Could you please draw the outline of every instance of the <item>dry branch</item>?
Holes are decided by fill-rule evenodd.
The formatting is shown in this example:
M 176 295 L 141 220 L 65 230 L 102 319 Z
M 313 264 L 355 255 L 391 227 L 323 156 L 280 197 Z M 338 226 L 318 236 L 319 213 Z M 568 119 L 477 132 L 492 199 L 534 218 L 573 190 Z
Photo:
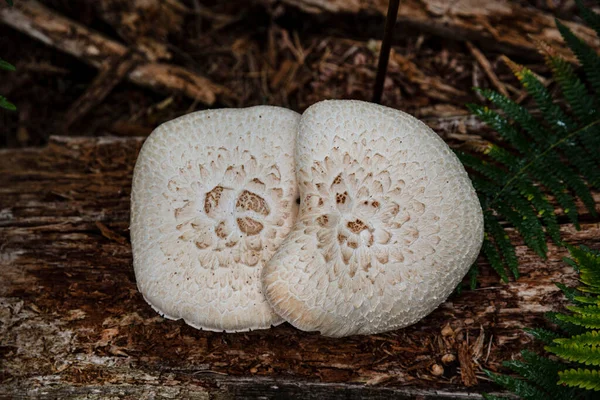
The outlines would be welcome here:
M 0 21 L 12 27 L 49 45 L 74 56 L 84 62 L 97 68 L 101 68 L 106 59 L 119 59 L 129 52 L 128 48 L 65 17 L 61 16 L 34 0 L 22 0 L 15 3 L 14 7 L 0 7 Z M 157 63 L 147 61 L 139 64 L 129 72 L 128 77 L 134 83 L 156 90 L 180 93 L 211 106 L 216 100 L 217 96 L 227 94 L 227 90 L 223 87 L 210 81 L 206 78 L 179 66 Z

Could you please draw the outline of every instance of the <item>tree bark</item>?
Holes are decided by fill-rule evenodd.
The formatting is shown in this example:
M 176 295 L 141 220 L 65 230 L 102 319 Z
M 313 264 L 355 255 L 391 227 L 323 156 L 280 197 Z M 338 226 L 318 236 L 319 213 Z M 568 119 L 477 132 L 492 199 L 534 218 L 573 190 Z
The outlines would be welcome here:
M 541 260 L 520 243 L 517 248 L 522 276 L 517 282 L 502 284 L 481 258 L 479 262 L 482 272 L 480 288 L 453 296 L 429 316 L 412 327 L 378 335 L 333 339 L 297 330 L 287 324 L 269 330 L 232 334 L 198 331 L 180 322 L 161 319 L 144 301 L 136 287 L 128 235 L 131 174 L 142 139 L 52 137 L 48 148 L 0 151 L 0 395 L 5 398 L 76 398 L 89 394 L 90 398 L 154 396 L 158 397 L 221 398 L 291 397 L 301 395 L 307 398 L 479 398 L 480 393 L 494 391 L 482 372 L 482 368 L 498 370 L 502 361 L 518 356 L 519 350 L 532 347 L 532 340 L 521 328 L 546 324 L 542 313 L 559 308 L 565 300 L 553 282 L 576 283 L 573 269 L 562 262 L 565 250 L 550 243 L 548 260 Z M 567 222 L 560 227 L 566 242 L 600 248 L 600 223 L 590 216 L 584 216 L 580 232 Z M 440 377 L 431 373 L 434 364 L 445 368 Z
M 575 59 L 570 51 L 566 49 L 555 26 L 554 17 L 537 9 L 528 8 L 507 0 L 490 1 L 486 0 L 401 0 L 397 24 L 398 30 L 415 29 L 435 35 L 462 41 L 472 41 L 477 43 L 483 48 L 526 58 L 541 58 L 534 44 L 534 40 L 541 40 L 556 48 L 558 53 L 570 61 Z M 257 0 L 264 4 L 284 3 L 288 7 L 298 9 L 309 14 L 339 19 L 345 16 L 370 15 L 383 19 L 387 10 L 387 1 L 379 0 Z M 565 22 L 584 41 L 596 48 L 600 48 L 600 42 L 592 29 L 576 22 Z

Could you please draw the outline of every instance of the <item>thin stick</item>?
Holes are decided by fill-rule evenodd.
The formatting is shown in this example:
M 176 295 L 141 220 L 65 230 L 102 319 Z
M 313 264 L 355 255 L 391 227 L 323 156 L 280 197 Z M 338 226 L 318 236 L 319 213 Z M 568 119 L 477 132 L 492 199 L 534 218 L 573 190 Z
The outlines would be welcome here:
M 375 103 L 380 104 L 382 95 L 384 83 L 388 65 L 391 46 L 391 42 L 395 25 L 397 18 L 400 0 L 390 0 L 386 20 L 384 31 L 384 36 L 381 47 L 377 72 L 372 101 Z

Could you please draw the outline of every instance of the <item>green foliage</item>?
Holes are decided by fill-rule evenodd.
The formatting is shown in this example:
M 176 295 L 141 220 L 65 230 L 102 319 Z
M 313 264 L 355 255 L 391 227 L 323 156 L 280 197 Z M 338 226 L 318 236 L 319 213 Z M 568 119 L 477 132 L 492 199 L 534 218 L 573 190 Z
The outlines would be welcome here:
M 557 357 L 551 358 L 527 351 L 522 352 L 522 360 L 514 360 L 503 362 L 504 366 L 521 377 L 497 374 L 489 371 L 485 371 L 491 379 L 524 399 L 538 400 L 547 399 L 567 400 L 593 397 L 592 391 L 600 391 L 600 369 L 591 367 L 600 366 L 600 331 L 596 329 L 600 322 L 600 296 L 585 294 L 577 289 L 567 288 L 563 285 L 559 285 L 574 305 L 567 307 L 570 313 L 549 313 L 550 322 L 557 322 L 558 328 L 569 337 L 562 337 L 557 333 L 538 328 L 528 331 L 536 338 L 546 342 L 545 350 Z M 569 265 L 576 265 L 582 282 L 587 288 L 600 289 L 600 253 L 583 246 L 577 247 L 568 246 L 571 259 L 567 259 Z
M 0 108 L 3 108 L 12 111 L 16 110 L 16 106 L 5 98 L 6 97 L 0 96 Z M 13 71 L 15 71 L 15 67 L 11 64 L 4 60 L 0 58 L 0 70 Z M 6 0 L 6 2 L 9 6 L 13 6 L 13 1 L 11 0 Z
M 492 267 L 504 281 L 508 281 L 508 273 L 518 279 L 518 263 L 514 247 L 505 229 L 512 225 L 527 246 L 534 250 L 540 257 L 545 258 L 548 250 L 547 239 L 561 244 L 560 230 L 555 209 L 556 205 L 560 206 L 564 215 L 579 229 L 579 217 L 576 204 L 578 198 L 592 215 L 596 214 L 591 188 L 600 188 L 600 117 L 600 56 L 565 25 L 557 21 L 557 26 L 566 43 L 581 63 L 588 89 L 571 64 L 555 54 L 554 50 L 543 43 L 538 43 L 561 93 L 556 100 L 548 89 L 532 71 L 507 59 L 507 63 L 536 104 L 540 114 L 539 119 L 523 106 L 492 90 L 476 88 L 496 109 L 474 104 L 468 105 L 471 112 L 499 134 L 501 143 L 487 145 L 481 157 L 459 151 L 458 156 L 468 169 L 483 208 L 486 233 L 482 250 Z M 600 16 L 578 2 L 584 20 L 600 34 Z M 472 286 L 477 280 L 471 279 Z

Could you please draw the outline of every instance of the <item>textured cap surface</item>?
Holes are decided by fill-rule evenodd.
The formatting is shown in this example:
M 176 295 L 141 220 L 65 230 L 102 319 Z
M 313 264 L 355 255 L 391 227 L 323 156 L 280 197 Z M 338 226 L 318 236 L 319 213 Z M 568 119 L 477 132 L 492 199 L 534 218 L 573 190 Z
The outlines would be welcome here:
M 466 273 L 478 255 L 483 239 L 483 216 L 475 191 L 462 165 L 446 144 L 427 126 L 407 113 L 361 101 L 325 101 L 313 105 L 302 115 L 296 151 L 296 165 L 301 204 L 295 227 L 266 266 L 263 281 L 267 298 L 277 313 L 299 329 L 320 332 L 328 337 L 378 333 L 411 325 L 428 314 L 446 299 Z
M 292 227 L 297 211 L 296 199 L 297 187 L 294 166 L 294 150 L 300 114 L 279 107 L 259 106 L 245 109 L 227 109 L 196 112 L 166 123 L 157 128 L 144 143 L 135 167 L 132 191 L 131 218 L 131 235 L 136 279 L 139 289 L 148 303 L 166 318 L 176 319 L 183 318 L 189 325 L 207 330 L 243 331 L 270 327 L 283 321 L 272 310 L 264 297 L 260 278 L 266 260 L 270 258 Z

